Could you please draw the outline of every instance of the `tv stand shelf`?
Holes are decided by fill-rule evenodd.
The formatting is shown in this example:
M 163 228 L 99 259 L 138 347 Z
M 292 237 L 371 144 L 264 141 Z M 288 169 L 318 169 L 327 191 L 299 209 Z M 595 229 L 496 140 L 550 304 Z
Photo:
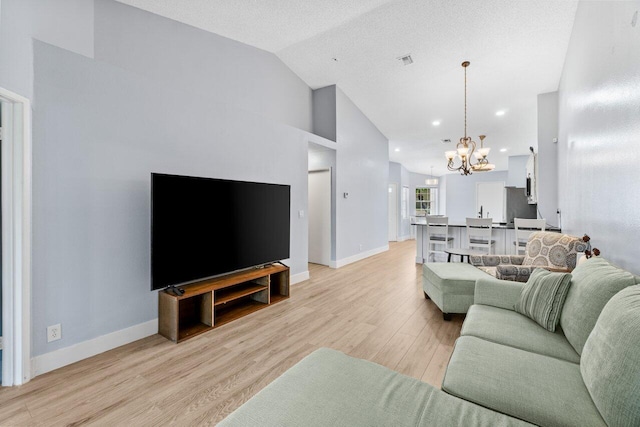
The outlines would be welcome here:
M 159 333 L 176 343 L 208 331 L 289 297 L 289 268 L 281 264 L 274 264 L 269 266 L 234 273 L 183 286 L 184 294 L 177 296 L 164 290 L 159 292 Z

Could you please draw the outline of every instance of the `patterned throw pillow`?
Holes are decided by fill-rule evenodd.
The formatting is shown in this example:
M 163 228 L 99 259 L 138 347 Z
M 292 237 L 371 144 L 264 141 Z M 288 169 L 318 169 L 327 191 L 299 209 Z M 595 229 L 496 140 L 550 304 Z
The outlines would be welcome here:
M 571 274 L 567 273 L 551 272 L 541 268 L 536 268 L 531 274 L 521 293 L 520 299 L 514 307 L 515 311 L 530 318 L 549 331 L 554 332 L 560 318 L 561 310 L 568 292 L 571 281 Z
M 559 268 L 567 268 L 571 270 L 576 266 L 577 254 L 585 251 L 586 247 L 586 243 L 580 238 L 573 236 L 553 232 L 543 231 L 531 233 L 528 241 L 524 260 L 522 264 L 530 266 L 545 266 Z

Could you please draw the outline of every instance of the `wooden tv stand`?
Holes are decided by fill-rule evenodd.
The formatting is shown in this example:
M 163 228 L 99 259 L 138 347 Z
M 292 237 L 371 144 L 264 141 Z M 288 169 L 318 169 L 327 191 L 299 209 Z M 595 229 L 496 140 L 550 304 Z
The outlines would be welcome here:
M 181 287 L 185 291 L 183 295 L 177 296 L 169 293 L 165 290 L 160 291 L 158 299 L 159 308 L 158 333 L 175 342 L 179 342 L 215 328 L 280 301 L 289 298 L 289 268 L 281 264 L 273 264 L 265 267 L 242 271 L 187 285 Z

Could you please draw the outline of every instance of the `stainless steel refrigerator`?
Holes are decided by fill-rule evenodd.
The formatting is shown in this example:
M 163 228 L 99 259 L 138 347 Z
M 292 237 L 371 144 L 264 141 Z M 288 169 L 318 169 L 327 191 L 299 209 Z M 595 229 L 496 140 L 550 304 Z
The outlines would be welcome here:
M 508 225 L 513 223 L 514 218 L 537 218 L 537 204 L 529 204 L 525 188 L 515 187 L 505 187 L 505 219 Z

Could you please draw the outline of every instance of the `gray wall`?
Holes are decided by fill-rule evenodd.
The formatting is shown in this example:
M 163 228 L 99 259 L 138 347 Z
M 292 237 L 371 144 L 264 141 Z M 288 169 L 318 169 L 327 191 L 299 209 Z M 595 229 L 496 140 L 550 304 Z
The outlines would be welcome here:
M 604 257 L 636 273 L 640 273 L 638 261 L 638 238 L 640 227 L 640 192 L 638 188 L 640 156 L 640 87 L 638 83 L 640 66 L 640 24 L 631 25 L 634 13 L 640 9 L 640 1 L 622 2 L 580 2 L 578 8 L 559 89 L 559 200 L 564 230 L 577 235 L 584 233 L 591 235 L 593 245 L 601 249 Z
M 521 155 L 519 156 L 509 156 L 508 161 L 508 174 L 507 179 L 506 186 L 519 187 L 526 188 L 526 167 L 529 156 L 527 155 Z
M 2 0 L 0 15 L 0 86 L 25 97 L 33 100 L 33 38 L 50 43 L 89 57 L 93 57 L 94 47 L 94 2 L 90 0 L 61 0 L 55 1 L 29 0 Z
M 291 274 L 307 272 L 307 222 L 296 214 L 307 207 L 307 158 L 311 111 L 311 90 L 273 55 L 115 2 L 99 0 L 95 5 L 95 60 L 36 41 L 34 50 L 33 221 L 33 268 L 32 311 L 33 355 L 39 355 L 156 318 L 157 314 L 157 293 L 149 291 L 149 172 L 159 172 L 291 184 Z M 63 340 L 46 344 L 46 326 L 59 322 L 63 327 Z
M 448 174 L 446 177 L 445 192 L 446 190 L 446 208 L 445 212 L 448 217 L 450 222 L 465 223 L 466 217 L 477 217 L 476 202 L 476 183 L 483 182 L 507 181 L 508 175 L 507 171 L 491 171 L 493 172 L 476 173 L 466 176 L 455 174 Z
M 336 86 L 332 85 L 326 87 L 314 90 L 312 95 L 313 115 L 313 133 L 323 137 L 332 141 L 336 141 Z
M 357 255 L 362 252 L 379 249 L 388 245 L 388 177 L 389 171 L 388 140 L 338 87 L 336 93 L 337 135 L 337 242 L 336 253 L 338 261 Z M 345 192 L 350 193 L 348 198 L 342 197 Z
M 538 154 L 537 158 L 538 166 L 537 182 L 538 190 L 538 200 L 537 204 L 540 216 L 545 219 L 548 224 L 558 226 L 557 214 L 558 204 L 558 144 L 552 140 L 558 137 L 558 92 L 553 92 L 538 95 Z
M 205 102 L 231 106 L 266 117 L 279 123 L 283 123 L 312 132 L 312 90 L 277 58 L 274 54 L 128 6 L 109 0 L 95 0 L 95 58 L 117 66 L 156 82 L 160 86 L 167 89 L 178 88 L 187 92 L 189 97 L 200 98 Z

